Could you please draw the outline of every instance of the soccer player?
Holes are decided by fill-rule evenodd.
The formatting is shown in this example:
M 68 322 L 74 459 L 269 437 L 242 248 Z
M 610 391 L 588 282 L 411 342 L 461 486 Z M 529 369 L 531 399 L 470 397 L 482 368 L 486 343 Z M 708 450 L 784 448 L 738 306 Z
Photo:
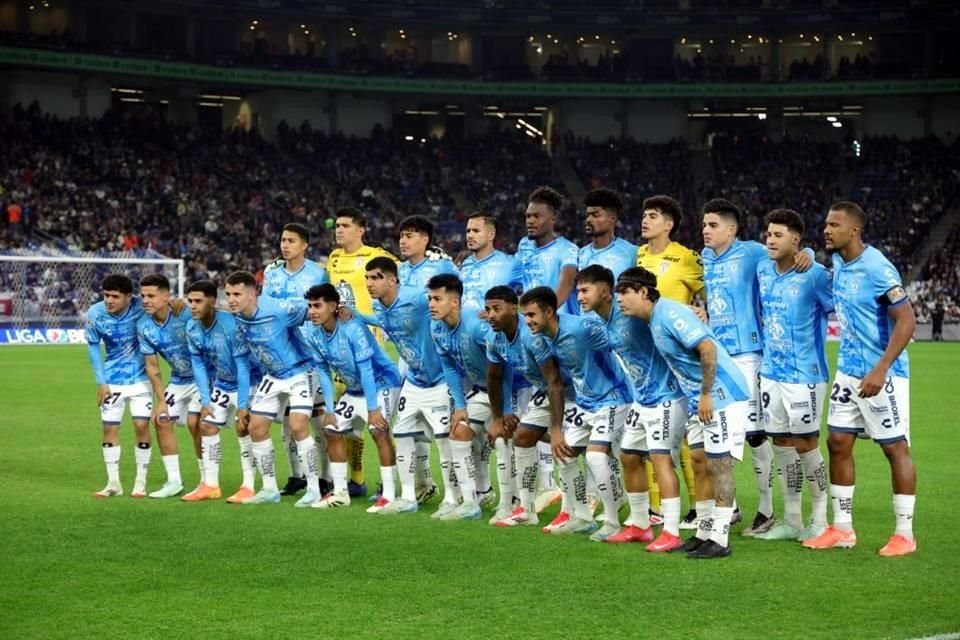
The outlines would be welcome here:
M 296 443 L 298 455 L 307 480 L 307 491 L 294 506 L 307 508 L 320 498 L 317 464 L 317 449 L 309 428 L 315 392 L 310 374 L 312 362 L 298 329 L 306 319 L 306 301 L 292 299 L 280 301 L 258 296 L 256 278 L 247 271 L 236 271 L 227 277 L 225 290 L 229 307 L 237 322 L 237 333 L 264 374 L 250 407 L 249 431 L 251 436 L 254 462 L 262 477 L 262 490 L 242 504 L 260 504 L 277 503 L 281 498 L 276 480 L 274 448 L 268 429 L 284 402 L 289 406 L 291 431 Z
M 525 319 L 532 332 L 544 336 L 543 347 L 534 357 L 540 365 L 553 355 L 572 380 L 576 399 L 576 412 L 564 414 L 563 426 L 555 422 L 551 426 L 551 445 L 559 465 L 567 500 L 575 512 L 563 529 L 551 532 L 592 532 L 591 540 L 600 542 L 621 531 L 617 503 L 620 496 L 620 479 L 617 470 L 608 460 L 612 449 L 618 445 L 630 405 L 633 401 L 633 393 L 622 369 L 610 351 L 603 322 L 595 315 L 583 317 L 557 313 L 557 297 L 551 288 L 537 287 L 524 293 L 520 300 Z M 604 508 L 604 525 L 598 530 L 584 499 L 574 493 L 582 480 L 576 459 L 585 452 L 585 460 L 596 482 L 598 494 Z M 552 407 L 558 392 L 550 400 Z
M 827 249 L 833 251 L 833 291 L 836 313 L 841 326 L 841 344 L 828 415 L 828 441 L 833 522 L 822 535 L 804 542 L 805 547 L 817 549 L 854 546 L 857 538 L 851 521 L 855 479 L 853 448 L 858 434 L 865 434 L 881 446 L 890 464 L 893 488 L 894 534 L 878 552 L 883 556 L 900 556 L 914 552 L 917 546 L 912 529 L 916 483 L 916 475 L 910 452 L 909 361 L 905 350 L 915 330 L 914 312 L 897 270 L 879 250 L 863 243 L 862 237 L 867 215 L 853 202 L 837 202 L 828 212 L 824 233 Z
M 688 306 L 660 297 L 654 274 L 640 266 L 621 273 L 617 286 L 618 301 L 625 314 L 641 318 L 649 323 L 655 346 L 673 371 L 688 401 L 691 418 L 687 424 L 687 435 L 696 471 L 697 511 L 700 517 L 696 534 L 681 547 L 693 558 L 706 559 L 729 556 L 731 552 L 728 538 L 734 507 L 735 486 L 732 459 L 741 459 L 742 455 L 749 388 L 739 369 L 708 327 L 700 321 Z
M 417 288 L 425 288 L 427 283 L 432 276 L 443 273 L 456 273 L 457 270 L 453 263 L 440 249 L 432 247 L 434 228 L 434 224 L 425 216 L 413 215 L 402 220 L 398 225 L 399 239 L 398 245 L 401 257 L 405 259 L 400 265 L 398 271 L 401 285 Z
M 417 512 L 418 508 L 416 481 L 418 467 L 428 463 L 421 459 L 416 446 L 417 440 L 429 443 L 431 437 L 437 443 L 444 488 L 443 502 L 433 518 L 456 508 L 459 501 L 459 490 L 453 470 L 449 438 L 451 403 L 440 360 L 431 337 L 427 297 L 424 291 L 399 286 L 397 264 L 392 258 L 380 255 L 366 264 L 366 289 L 373 300 L 373 316 L 360 315 L 366 321 L 385 330 L 397 347 L 399 355 L 407 366 L 397 403 L 394 427 L 397 471 L 401 486 L 401 496 L 381 509 L 380 513 L 386 515 Z
M 305 293 L 312 286 L 329 282 L 329 277 L 324 267 L 306 257 L 309 249 L 310 233 L 306 226 L 299 223 L 288 223 L 283 228 L 280 240 L 280 247 L 282 260 L 266 267 L 261 295 L 280 300 L 296 299 L 301 301 Z M 281 491 L 281 495 L 295 495 L 307 488 L 304 473 L 300 466 L 296 445 L 291 435 L 289 418 L 286 411 L 282 421 L 282 440 L 291 471 L 290 476 Z M 319 415 L 312 418 L 318 443 L 318 457 L 321 478 L 327 476 L 325 443 L 320 433 Z M 317 415 L 322 405 L 322 399 L 318 398 L 314 400 Z
M 306 293 L 313 330 L 308 334 L 308 345 L 312 350 L 326 406 L 324 425 L 333 476 L 333 491 L 312 506 L 321 509 L 347 506 L 351 503 L 347 485 L 347 457 L 345 443 L 346 438 L 362 438 L 364 429 L 368 427 L 378 448 L 383 486 L 382 495 L 367 512 L 376 513 L 396 498 L 395 475 L 395 453 L 389 429 L 399 393 L 401 381 L 398 369 L 379 345 L 361 318 L 357 317 L 344 321 L 338 319 L 339 293 L 330 283 L 313 287 Z M 332 370 L 346 385 L 346 392 L 334 403 Z
M 590 265 L 579 272 L 576 279 L 578 301 L 585 313 L 593 312 L 605 322 L 608 345 L 618 357 L 633 387 L 635 399 L 627 418 L 619 449 L 630 513 L 623 529 L 605 540 L 610 543 L 649 542 L 648 551 L 667 552 L 682 546 L 683 542 L 679 536 L 680 511 L 679 484 L 674 469 L 672 451 L 679 448 L 687 418 L 687 402 L 673 373 L 654 345 L 649 325 L 641 319 L 625 315 L 613 301 L 615 283 L 612 271 L 600 265 Z M 652 461 L 660 483 L 664 527 L 661 535 L 655 542 L 650 524 L 648 484 L 644 464 L 649 455 Z
M 193 374 L 186 335 L 186 326 L 191 317 L 187 308 L 175 314 L 170 308 L 170 282 L 163 274 L 148 274 L 140 280 L 140 295 L 145 314 L 137 321 L 137 335 L 140 352 L 144 355 L 145 367 L 154 395 L 153 407 L 151 416 L 156 428 L 157 440 L 168 479 L 162 488 L 149 494 L 151 498 L 167 498 L 180 494 L 183 490 L 176 437 L 172 426 L 175 422 L 187 426 L 194 441 L 202 486 L 204 474 L 199 428 L 200 396 Z M 170 377 L 168 385 L 164 387 L 161 375 L 158 354 L 170 365 Z
M 368 222 L 362 212 L 353 207 L 343 207 L 336 212 L 335 223 L 335 240 L 338 247 L 330 253 L 327 263 L 327 269 L 331 283 L 337 288 L 343 306 L 357 309 L 361 314 L 368 315 L 372 313 L 372 300 L 366 288 L 366 265 L 372 258 L 385 257 L 397 261 L 394 256 L 381 248 L 365 245 L 363 241 Z M 366 495 L 367 490 L 362 467 L 363 449 L 363 440 L 348 439 L 347 444 L 351 478 L 348 484 L 351 496 L 356 497 Z M 417 454 L 428 453 L 429 449 L 424 452 L 420 449 Z M 378 341 L 382 341 L 382 336 L 378 336 Z
M 805 227 L 798 212 L 786 209 L 775 209 L 768 214 L 766 244 L 770 259 L 761 261 L 757 268 L 763 320 L 763 360 L 760 374 L 762 413 L 765 430 L 772 439 L 775 455 L 786 479 L 784 498 L 784 518 L 767 531 L 756 535 L 760 539 L 806 540 L 820 535 L 826 527 L 827 505 L 827 481 L 824 460 L 819 450 L 820 421 L 828 373 L 825 351 L 827 320 L 834 307 L 830 275 L 824 267 L 815 263 L 809 271 L 798 271 L 796 259 Z M 803 529 L 801 502 L 804 475 L 810 490 L 813 510 L 811 526 Z
M 519 280 L 514 278 L 514 257 L 495 249 L 494 242 L 497 232 L 497 219 L 482 212 L 476 212 L 468 216 L 465 234 L 467 248 L 472 253 L 461 263 L 460 273 L 464 290 L 462 302 L 462 309 L 483 311 L 485 307 L 485 295 L 493 286 L 504 285 L 519 288 L 522 284 Z
M 591 265 L 600 265 L 611 270 L 615 278 L 625 269 L 635 266 L 638 247 L 631 243 L 615 235 L 618 219 L 622 212 L 624 205 L 622 196 L 616 192 L 605 188 L 600 188 L 589 191 L 584 198 L 586 221 L 585 227 L 587 236 L 592 239 L 591 243 L 580 248 L 578 254 L 578 267 L 581 271 Z
M 192 283 L 187 290 L 187 300 L 191 316 L 186 328 L 192 368 L 200 394 L 201 412 L 200 432 L 202 445 L 203 482 L 196 490 L 181 498 L 188 502 L 219 499 L 221 495 L 219 475 L 222 452 L 220 430 L 228 426 L 232 418 L 236 416 L 236 430 L 240 451 L 242 479 L 240 488 L 226 500 L 230 504 L 239 504 L 255 495 L 254 487 L 255 477 L 252 456 L 252 441 L 248 432 L 249 414 L 249 402 L 253 391 L 259 383 L 259 370 L 251 370 L 248 347 L 238 338 L 236 320 L 231 313 L 216 309 L 217 286 L 208 279 Z
M 130 409 L 137 445 L 135 452 L 136 474 L 132 498 L 146 497 L 146 483 L 151 451 L 149 424 L 152 409 L 150 385 L 145 371 L 144 358 L 139 349 L 136 326 L 144 312 L 141 300 L 133 296 L 133 283 L 128 277 L 120 274 L 110 274 L 101 281 L 103 300 L 91 306 L 87 313 L 85 335 L 88 346 L 88 354 L 97 386 L 97 403 L 100 408 L 103 431 L 102 452 L 107 474 L 107 485 L 93 495 L 99 499 L 124 495 L 119 476 L 120 447 L 119 429 L 127 404 Z M 105 360 L 100 348 L 101 341 L 105 348 Z

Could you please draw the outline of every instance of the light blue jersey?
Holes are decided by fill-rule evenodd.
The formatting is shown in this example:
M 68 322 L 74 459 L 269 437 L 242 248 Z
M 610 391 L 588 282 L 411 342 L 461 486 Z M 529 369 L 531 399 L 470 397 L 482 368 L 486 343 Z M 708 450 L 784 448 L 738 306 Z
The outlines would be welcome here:
M 303 265 L 295 272 L 289 272 L 285 266 L 278 266 L 265 271 L 261 295 L 280 300 L 292 299 L 303 299 L 307 291 L 313 286 L 331 282 L 325 268 L 312 260 L 305 260 Z
M 245 343 L 251 354 L 251 358 L 265 374 L 281 380 L 309 371 L 312 367 L 312 360 L 307 352 L 299 329 L 306 319 L 307 303 L 305 299 L 276 300 L 261 295 L 254 313 L 249 319 L 240 314 L 235 315 L 238 336 Z
M 88 346 L 88 354 L 97 385 L 128 385 L 148 381 L 145 370 L 144 358 L 139 348 L 137 336 L 137 323 L 144 313 L 142 302 L 139 298 L 134 297 L 124 312 L 116 316 L 108 313 L 103 302 L 99 302 L 88 308 L 85 335 Z M 101 340 L 104 344 L 106 354 L 105 361 L 101 354 L 100 345 Z
M 511 340 L 504 332 L 492 331 L 488 339 L 486 347 L 487 360 L 491 363 L 502 366 L 504 378 L 510 375 L 510 387 L 513 393 L 536 385 L 540 389 L 546 389 L 546 384 L 535 362 L 525 356 L 524 341 L 525 335 L 528 341 L 530 332 L 522 321 L 518 325 L 517 330 Z M 530 380 L 527 373 L 532 373 L 535 380 Z
M 193 372 L 201 395 L 201 404 L 207 407 L 211 401 L 211 394 L 213 386 L 225 392 L 238 392 L 237 404 L 239 409 L 246 409 L 251 389 L 259 383 L 260 374 L 251 371 L 249 360 L 250 353 L 246 343 L 238 339 L 236 318 L 227 311 L 217 310 L 210 327 L 205 327 L 200 321 L 192 319 L 187 323 L 186 331 Z
M 335 393 L 331 369 L 346 385 L 346 393 L 353 395 L 364 395 L 368 409 L 378 409 L 378 392 L 387 389 L 398 388 L 401 383 L 401 377 L 395 364 L 384 351 L 362 319 L 355 317 L 347 322 L 338 321 L 333 332 L 329 334 L 322 326 L 310 325 L 307 331 L 307 343 L 312 352 L 328 412 L 333 413 Z
M 655 345 L 672 370 L 689 402 L 691 416 L 697 412 L 702 382 L 702 370 L 699 355 L 696 351 L 697 345 L 707 338 L 715 342 L 717 353 L 716 375 L 711 393 L 715 410 L 723 409 L 735 402 L 748 400 L 751 395 L 744 377 L 730 356 L 711 331 L 687 306 L 661 297 L 656 304 L 649 324 Z
M 794 268 L 780 275 L 774 260 L 768 259 L 758 265 L 758 277 L 763 317 L 764 347 L 761 375 L 770 380 L 795 384 L 814 384 L 826 381 L 828 376 L 825 348 L 828 315 L 833 309 L 832 281 L 829 273 L 821 264 L 814 264 L 810 270 L 799 274 Z
M 389 307 L 384 306 L 379 300 L 373 300 L 373 308 L 376 324 L 385 330 L 396 346 L 400 357 L 406 364 L 408 368 L 405 374 L 405 380 L 420 388 L 430 388 L 443 381 L 443 369 L 431 337 L 429 314 L 426 291 L 402 286 L 398 288 L 397 297 Z
M 500 285 L 506 285 L 518 290 L 523 285 L 518 273 L 514 272 L 515 258 L 496 249 L 493 253 L 480 260 L 471 255 L 464 260 L 461 266 L 461 280 L 463 284 L 462 309 L 470 309 L 483 310 L 485 306 L 485 297 L 490 288 Z
M 445 379 L 456 409 L 464 409 L 466 405 L 466 391 L 478 388 L 482 391 L 487 391 L 487 343 L 493 336 L 493 330 L 487 322 L 470 313 L 461 313 L 460 321 L 452 328 L 444 322 L 435 320 L 431 321 L 431 334 L 442 364 Z M 510 394 L 504 394 L 504 412 L 511 413 Z
M 684 397 L 679 384 L 666 362 L 657 350 L 648 324 L 643 320 L 623 314 L 618 305 L 614 304 L 606 321 L 607 340 L 611 349 L 619 358 L 634 389 L 635 401 L 645 407 L 652 407 L 666 401 Z
M 513 280 L 521 281 L 523 292 L 536 287 L 545 286 L 557 291 L 560 283 L 562 270 L 567 267 L 578 267 L 578 247 L 565 238 L 559 236 L 546 245 L 538 247 L 535 241 L 525 236 L 519 243 L 515 259 Z M 576 300 L 576 291 L 572 290 L 561 310 L 574 314 L 579 313 L 579 306 Z
M 769 258 L 766 248 L 758 242 L 736 240 L 722 255 L 717 256 L 712 248 L 703 248 L 702 254 L 710 329 L 731 356 L 762 351 L 763 347 L 760 314 L 760 305 L 757 281 L 757 264 Z
M 585 411 L 595 411 L 606 407 L 624 405 L 632 402 L 634 397 L 631 386 L 622 367 L 616 362 L 608 344 L 604 322 L 594 313 L 581 317 L 560 313 L 558 317 L 559 327 L 555 337 L 544 334 L 542 345 L 534 355 L 536 362 L 541 364 L 554 354 L 558 363 L 572 381 L 578 406 Z
M 169 309 L 166 320 L 159 325 L 152 316 L 145 313 L 137 323 L 138 340 L 140 351 L 144 356 L 160 355 L 170 366 L 169 384 L 186 384 L 193 383 L 194 379 L 186 333 L 187 324 L 191 319 L 189 310 L 185 309 L 178 315 Z
M 408 259 L 398 266 L 398 276 L 401 285 L 408 286 L 422 290 L 426 288 L 428 282 L 433 276 L 441 274 L 457 273 L 456 267 L 449 259 L 437 257 L 427 257 L 414 266 Z
M 861 256 L 846 264 L 838 252 L 833 255 L 833 292 L 837 318 L 841 326 L 841 339 L 837 370 L 852 377 L 861 379 L 875 367 L 887 347 L 895 324 L 888 314 L 890 309 L 909 302 L 898 271 L 886 257 L 877 249 L 867 246 Z M 909 378 L 909 359 L 905 349 L 889 369 L 889 376 Z
M 624 270 L 636 266 L 637 260 L 638 246 L 616 236 L 610 244 L 603 248 L 596 248 L 592 242 L 580 248 L 578 254 L 578 269 L 582 270 L 591 265 L 600 265 L 612 271 L 615 281 Z

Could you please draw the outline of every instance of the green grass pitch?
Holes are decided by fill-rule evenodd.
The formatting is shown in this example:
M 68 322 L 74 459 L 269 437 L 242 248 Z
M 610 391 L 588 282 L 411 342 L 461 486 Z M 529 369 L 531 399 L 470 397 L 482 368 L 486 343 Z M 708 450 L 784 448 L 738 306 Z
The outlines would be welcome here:
M 960 630 L 960 512 L 949 505 L 960 489 L 957 383 L 960 378 L 960 345 L 912 345 L 912 434 L 919 479 L 916 527 L 920 550 L 910 558 L 882 559 L 875 552 L 892 532 L 891 492 L 886 462 L 879 448 L 865 441 L 858 444 L 855 514 L 859 545 L 851 551 L 812 552 L 792 543 L 751 541 L 734 534 L 731 559 L 697 563 L 680 555 L 654 556 L 633 545 L 622 547 L 543 535 L 538 529 L 497 530 L 483 522 L 441 523 L 428 519 L 433 506 L 411 517 L 388 518 L 365 514 L 366 502 L 329 513 L 294 509 L 291 502 L 261 508 L 118 498 L 99 502 L 90 495 L 104 484 L 94 387 L 83 347 L 5 347 L 0 357 L 0 638 L 474 638 L 622 637 L 691 638 L 908 638 Z M 231 430 L 224 439 L 223 489 L 231 492 L 240 480 L 236 441 Z M 739 499 L 749 519 L 757 504 L 750 463 L 738 466 Z M 129 493 L 133 474 L 132 429 L 123 427 L 122 480 Z M 198 477 L 183 429 L 179 433 L 185 484 L 194 486 Z M 165 475 L 155 450 L 149 488 L 157 489 Z M 377 475 L 373 446 L 367 445 L 368 484 L 375 488 Z

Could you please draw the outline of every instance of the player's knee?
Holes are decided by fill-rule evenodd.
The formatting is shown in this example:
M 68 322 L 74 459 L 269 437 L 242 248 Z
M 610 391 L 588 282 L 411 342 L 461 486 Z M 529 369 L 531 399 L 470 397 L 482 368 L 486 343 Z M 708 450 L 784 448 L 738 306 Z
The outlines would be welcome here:
M 909 448 L 907 443 L 904 439 L 896 442 L 880 445 L 883 451 L 888 460 L 892 462 L 910 458 Z
M 746 441 L 751 448 L 755 448 L 761 446 L 765 442 L 767 438 L 766 434 L 762 433 L 755 433 L 757 434 L 752 434 L 746 437 Z M 790 446 L 788 445 L 782 445 L 785 446 Z
M 832 457 L 845 457 L 850 455 L 855 441 L 855 436 L 851 434 L 839 433 L 831 433 L 827 441 L 829 455 Z
M 515 446 L 523 448 L 530 448 L 536 446 L 536 444 L 540 439 L 541 434 L 535 430 L 524 428 L 519 428 L 514 434 L 514 442 Z
M 780 447 L 789 447 L 794 446 L 793 438 L 782 436 L 775 436 L 772 440 L 774 445 Z M 750 444 L 754 447 L 755 445 Z
M 645 456 L 633 453 L 625 453 L 620 456 L 621 464 L 625 473 L 630 473 L 642 470 L 644 465 Z

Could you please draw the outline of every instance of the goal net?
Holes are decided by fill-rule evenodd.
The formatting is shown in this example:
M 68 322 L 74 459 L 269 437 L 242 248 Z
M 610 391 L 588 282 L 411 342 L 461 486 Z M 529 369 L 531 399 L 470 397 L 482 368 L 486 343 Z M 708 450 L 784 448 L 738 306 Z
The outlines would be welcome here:
M 141 278 L 150 273 L 162 273 L 170 280 L 172 291 L 182 297 L 185 285 L 185 266 L 183 260 L 167 258 L 153 251 L 133 253 L 111 252 L 89 253 L 21 249 L 0 253 L 0 344 L 83 344 L 83 323 L 87 309 L 101 299 L 100 283 L 107 274 L 120 273 L 130 277 L 136 287 Z

